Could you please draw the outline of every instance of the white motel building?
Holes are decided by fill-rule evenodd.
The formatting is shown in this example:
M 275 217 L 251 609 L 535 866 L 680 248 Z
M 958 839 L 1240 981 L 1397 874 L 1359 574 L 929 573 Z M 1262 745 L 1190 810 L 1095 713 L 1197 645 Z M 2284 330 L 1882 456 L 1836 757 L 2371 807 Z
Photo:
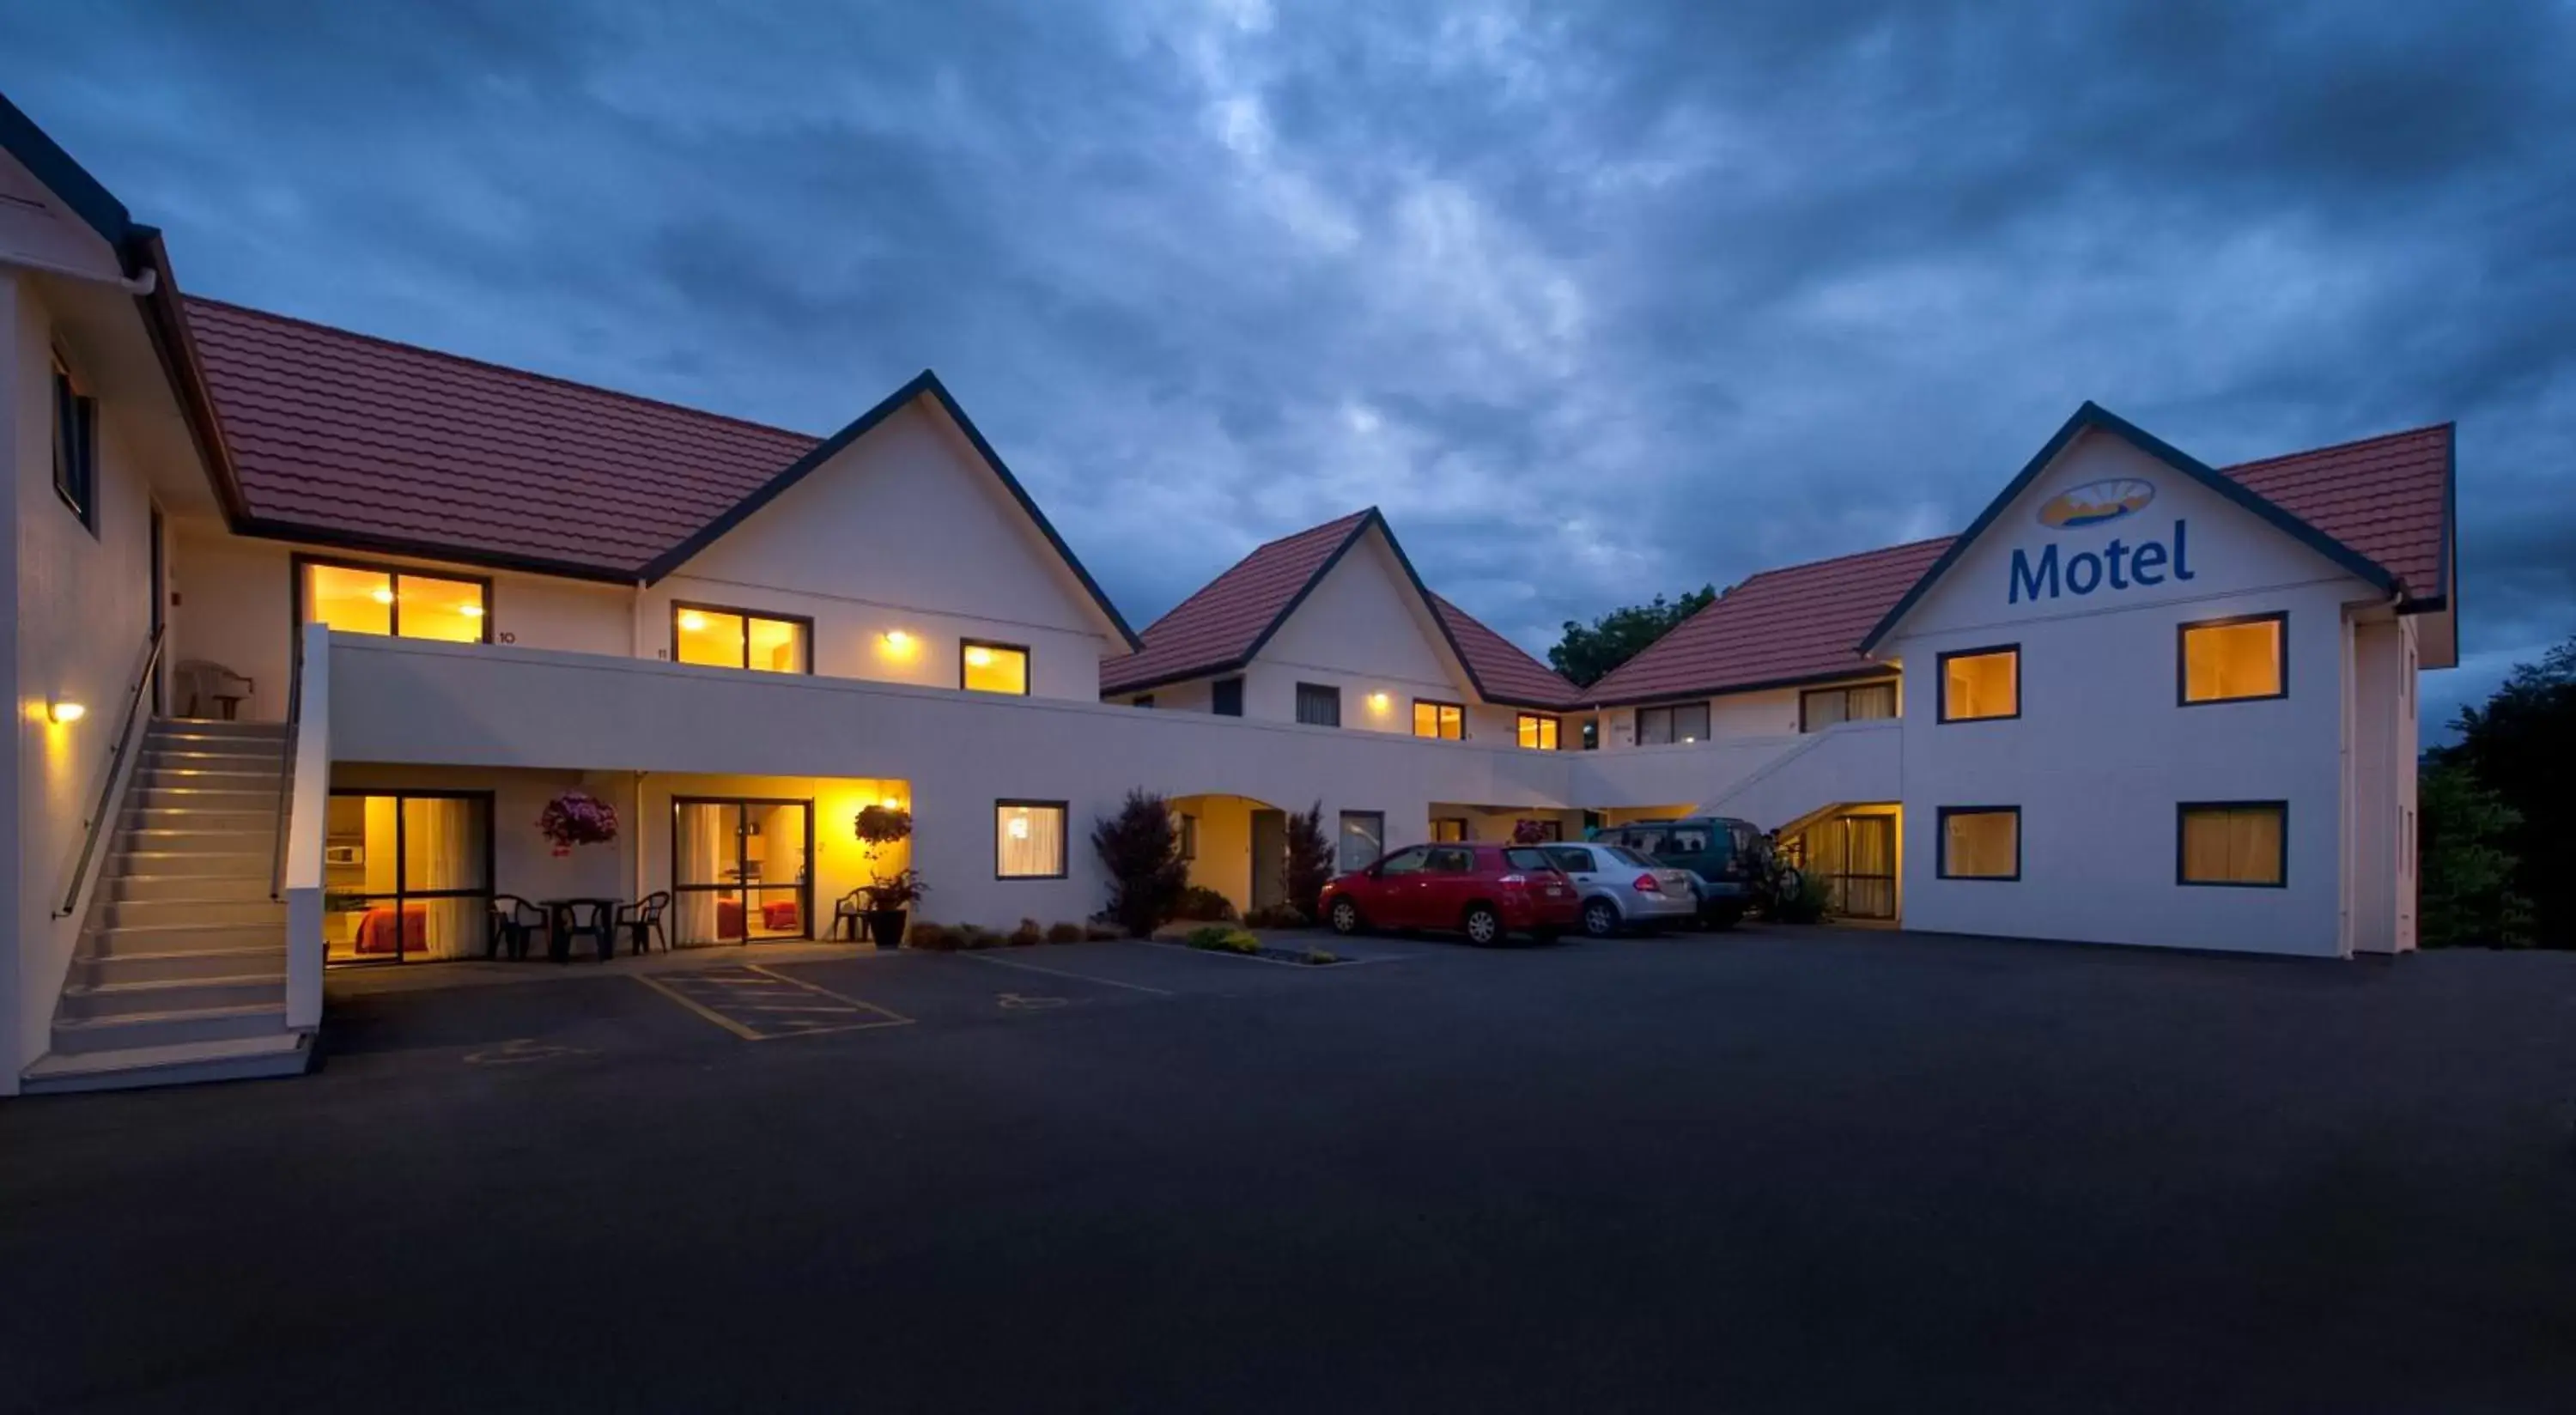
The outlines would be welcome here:
M 925 372 L 823 440 L 182 294 L 161 240 L 5 100 L 0 100 L 0 438 L 10 479 L 0 577 L 16 597 L 0 658 L 17 744 L 1 764 L 0 1094 L 287 1072 L 307 1064 L 327 969 L 484 956 L 493 900 L 674 896 L 666 926 L 681 946 L 823 935 L 839 898 L 881 869 L 909 863 L 931 886 L 921 917 L 994 926 L 1087 918 L 1108 893 L 1086 836 L 1135 787 L 1175 800 L 1195 880 L 1247 907 L 1278 900 L 1286 814 L 1319 803 L 1347 864 L 1399 844 L 1702 814 L 1774 830 L 1832 883 L 1844 915 L 1922 931 L 2341 958 L 2413 947 L 2417 672 L 2456 663 L 2453 429 L 2436 426 L 2217 468 L 2090 404 L 2074 411 L 1960 535 L 1756 573 L 1602 681 L 1580 690 L 1434 592 L 1374 509 L 1265 544 L 1150 626 L 1132 628 L 946 388 Z M 535 828 L 545 803 L 577 787 L 618 810 L 617 840 L 557 850 Z M 917 834 L 870 862 L 852 821 L 877 802 L 911 810 Z

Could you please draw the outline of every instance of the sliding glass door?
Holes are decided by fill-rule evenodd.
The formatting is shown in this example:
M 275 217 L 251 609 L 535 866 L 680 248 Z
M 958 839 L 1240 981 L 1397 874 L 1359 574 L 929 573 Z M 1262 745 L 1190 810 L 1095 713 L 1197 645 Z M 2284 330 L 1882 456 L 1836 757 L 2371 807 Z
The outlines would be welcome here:
M 492 795 L 488 792 L 348 792 L 332 794 L 326 814 L 325 926 L 326 960 L 335 964 L 409 961 L 481 956 L 489 932 L 493 874 Z
M 813 803 L 805 800 L 682 798 L 674 799 L 673 845 L 674 941 L 681 943 L 715 943 L 813 937 L 810 861 L 813 857 Z

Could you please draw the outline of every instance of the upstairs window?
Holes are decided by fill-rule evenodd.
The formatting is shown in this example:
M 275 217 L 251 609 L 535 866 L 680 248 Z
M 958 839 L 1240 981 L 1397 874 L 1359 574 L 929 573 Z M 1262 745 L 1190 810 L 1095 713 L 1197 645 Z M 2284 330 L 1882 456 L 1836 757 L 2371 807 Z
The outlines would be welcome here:
M 787 673 L 810 673 L 811 622 L 800 618 L 763 615 L 711 606 L 675 604 L 673 608 L 672 659 L 684 664 Z
M 1580 735 L 1580 749 L 1586 751 L 1598 750 L 1600 744 L 1600 724 L 1598 718 L 1589 718 L 1582 723 Z
M 1336 686 L 1299 683 L 1296 687 L 1295 707 L 1296 721 L 1303 724 L 1338 728 L 1341 724 L 1340 691 Z
M 1808 690 L 1800 695 L 1801 732 L 1816 732 L 1845 721 L 1891 719 L 1897 716 L 1897 688 L 1893 681 Z
M 2286 615 L 2276 613 L 2180 625 L 2180 701 L 2183 705 L 2286 697 Z
M 53 477 L 56 491 L 85 527 L 96 532 L 96 400 L 84 393 L 59 355 L 52 362 L 53 422 Z
M 1214 715 L 1243 717 L 1243 679 L 1237 677 L 1217 680 L 1211 686 L 1211 710 Z
M 1943 654 L 1938 658 L 1941 700 L 1937 720 L 1942 723 L 2018 718 L 2018 646 L 2002 646 Z
M 1518 745 L 1523 749 L 1553 751 L 1559 749 L 1561 725 L 1556 717 L 1539 714 L 1521 713 L 1516 718 L 1516 734 Z
M 1641 708 L 1636 711 L 1635 732 L 1637 745 L 1644 746 L 1705 741 L 1709 736 L 1710 709 L 1706 701 L 1668 706 Z
M 299 557 L 295 563 L 301 623 L 324 623 L 335 631 L 453 642 L 488 642 L 490 637 L 489 583 L 485 581 Z
M 960 685 L 966 691 L 1026 696 L 1029 692 L 1029 651 L 1026 646 L 971 640 L 961 642 Z
M 1463 705 L 1432 700 L 1415 699 L 1413 703 L 1413 733 L 1416 737 L 1449 740 L 1464 740 L 1464 712 Z
M 2249 801 L 2239 802 L 2183 803 L 2179 808 L 2177 881 L 2185 885 L 2280 887 L 2286 883 L 2286 801 Z

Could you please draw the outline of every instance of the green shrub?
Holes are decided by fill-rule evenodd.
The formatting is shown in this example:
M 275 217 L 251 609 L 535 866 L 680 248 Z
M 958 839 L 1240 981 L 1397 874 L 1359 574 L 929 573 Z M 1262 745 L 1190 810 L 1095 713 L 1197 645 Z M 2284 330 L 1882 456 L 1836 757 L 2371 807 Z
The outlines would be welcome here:
M 1171 918 L 1185 921 L 1230 922 L 1237 918 L 1235 907 L 1223 894 L 1204 886 L 1191 885 L 1182 890 Z
M 1828 913 L 1831 894 L 1830 883 L 1819 874 L 1801 872 L 1797 889 L 1783 894 L 1778 903 L 1777 916 L 1780 922 L 1794 924 L 1813 924 L 1821 922 Z
M 1253 934 L 1241 929 L 1218 924 L 1212 924 L 1190 931 L 1184 938 L 1185 945 L 1195 949 L 1243 954 L 1256 954 L 1260 947 L 1259 941 Z
M 1106 912 L 1135 937 L 1147 937 L 1158 924 L 1174 918 L 1174 907 L 1187 886 L 1187 866 L 1180 858 L 1180 838 L 1168 800 L 1158 794 L 1137 789 L 1129 791 L 1117 815 L 1097 820 L 1090 839 L 1113 888 Z
M 1085 925 L 1071 922 L 1059 922 L 1046 929 L 1045 942 L 1058 945 L 1084 942 L 1091 932 Z
M 1085 940 L 1095 942 L 1114 941 L 1127 936 L 1121 928 L 1107 924 L 1096 923 L 1085 926 Z
M 944 925 L 923 921 L 911 923 L 904 945 L 918 950 L 938 952 L 954 951 L 958 945 L 954 932 Z
M 1310 919 L 1321 917 L 1321 889 L 1336 874 L 1332 838 L 1325 832 L 1320 799 L 1307 812 L 1291 813 L 1286 823 L 1287 858 L 1284 871 L 1288 906 Z
M 1308 965 L 1331 965 L 1342 961 L 1334 954 L 1321 948 L 1308 948 L 1302 956 L 1301 961 Z
M 956 947 L 967 950 L 979 950 L 1000 947 L 1004 942 L 1004 936 L 994 931 L 972 925 L 963 925 L 955 929 Z
M 1282 904 L 1258 908 L 1245 915 L 1242 923 L 1249 928 L 1268 930 L 1284 930 L 1308 928 L 1312 926 L 1313 920 L 1291 905 Z
M 1019 925 L 1008 937 L 1008 943 L 1012 946 L 1034 946 L 1043 942 L 1045 938 L 1044 929 L 1033 919 L 1024 918 Z

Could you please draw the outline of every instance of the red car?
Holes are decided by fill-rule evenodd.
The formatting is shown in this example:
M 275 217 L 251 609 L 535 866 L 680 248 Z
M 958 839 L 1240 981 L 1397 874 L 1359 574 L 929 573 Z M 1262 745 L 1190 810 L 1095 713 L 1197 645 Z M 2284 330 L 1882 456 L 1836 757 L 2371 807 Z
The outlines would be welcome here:
M 1341 874 L 1326 884 L 1320 899 L 1325 918 L 1336 932 L 1347 935 L 1371 928 L 1461 930 L 1474 944 L 1492 944 L 1517 931 L 1544 940 L 1579 925 L 1580 907 L 1572 883 L 1539 847 L 1463 843 L 1416 846 L 1387 854 L 1363 870 Z

